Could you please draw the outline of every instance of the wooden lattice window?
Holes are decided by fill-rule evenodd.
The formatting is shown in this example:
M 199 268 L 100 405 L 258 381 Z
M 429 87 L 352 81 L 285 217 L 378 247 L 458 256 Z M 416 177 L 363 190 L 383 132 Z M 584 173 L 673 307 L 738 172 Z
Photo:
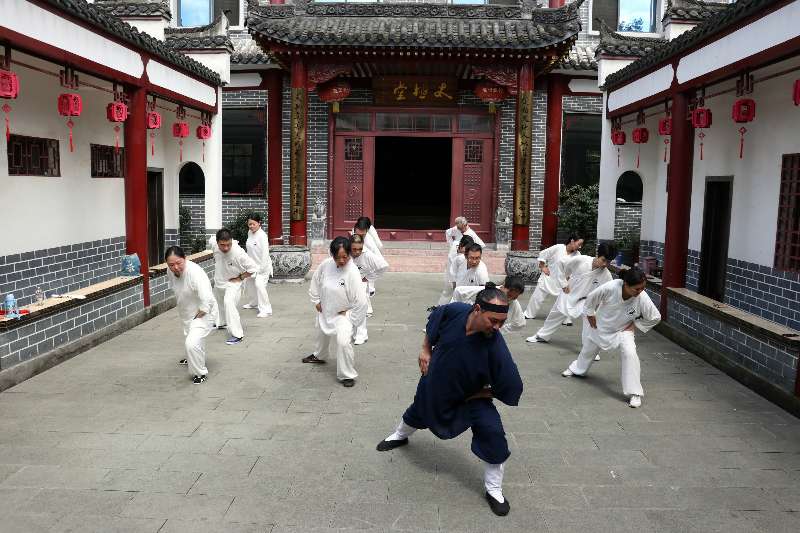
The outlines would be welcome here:
M 345 149 L 344 153 L 345 157 L 345 160 L 363 160 L 363 143 L 362 138 L 345 138 Z
M 465 143 L 465 157 L 464 161 L 467 163 L 481 163 L 483 160 L 483 141 L 477 140 L 466 140 Z
M 10 135 L 7 145 L 8 161 L 8 175 L 25 176 L 35 176 L 56 177 L 60 176 L 59 140 L 15 135 Z
M 788 154 L 783 156 L 781 178 L 775 254 L 775 268 L 779 270 L 800 272 L 800 154 Z
M 125 157 L 124 148 L 120 147 L 118 150 L 113 146 L 90 144 L 91 156 L 91 176 L 94 178 L 125 178 Z

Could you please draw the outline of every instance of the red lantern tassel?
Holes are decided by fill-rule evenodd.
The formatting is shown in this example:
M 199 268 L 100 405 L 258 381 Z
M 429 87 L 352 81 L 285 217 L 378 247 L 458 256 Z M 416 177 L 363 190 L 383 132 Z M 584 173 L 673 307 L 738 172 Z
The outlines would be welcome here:
M 70 152 L 74 152 L 73 133 L 73 128 L 74 124 L 72 120 L 68 120 L 67 125 L 69 129 L 69 138 Z
M 640 153 L 641 145 L 639 145 L 637 150 L 636 167 L 638 169 L 640 165 Z
M 118 125 L 114 127 L 115 133 L 115 153 L 119 153 L 119 133 L 120 129 Z
M 705 136 L 705 134 L 701 131 L 698 136 L 700 139 L 700 159 L 702 162 L 704 155 L 704 144 L 703 140 Z
M 150 134 L 151 146 L 151 156 L 154 156 L 154 133 L 152 133 Z
M 668 147 L 670 143 L 670 140 L 668 139 L 664 139 L 665 149 L 664 154 L 664 158 L 663 160 L 666 164 L 667 160 L 668 152 Z
M 10 139 L 10 127 L 9 114 L 12 108 L 7 104 L 2 105 L 2 109 L 5 114 L 5 132 L 7 143 Z
M 620 167 L 620 149 L 618 146 L 617 153 L 617 159 L 618 167 Z
M 740 134 L 740 142 L 739 159 L 742 159 L 743 157 L 744 139 L 744 135 L 747 131 L 745 127 L 741 127 L 739 130 Z
M 202 146 L 202 160 L 204 163 L 205 159 L 204 156 L 205 146 L 205 142 L 203 139 Z
M 179 159 L 181 163 L 182 161 L 182 152 L 183 142 L 181 139 L 179 142 L 180 149 L 179 147 Z

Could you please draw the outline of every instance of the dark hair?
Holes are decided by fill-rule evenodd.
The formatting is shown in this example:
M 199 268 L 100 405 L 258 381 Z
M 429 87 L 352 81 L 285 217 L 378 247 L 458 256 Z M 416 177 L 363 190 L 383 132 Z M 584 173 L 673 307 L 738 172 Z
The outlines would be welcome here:
M 633 267 L 635 268 L 626 269 L 621 272 L 620 276 L 625 284 L 629 286 L 636 285 L 646 281 L 646 276 L 644 272 L 637 267 Z
M 513 290 L 518 292 L 521 294 L 524 292 L 525 286 L 523 281 L 521 277 L 508 275 L 505 279 L 503 285 L 507 290 Z
M 223 241 L 227 241 L 232 240 L 232 234 L 229 229 L 223 228 L 219 230 L 218 230 L 216 234 L 216 241 L 218 242 Z
M 174 255 L 185 259 L 186 256 L 184 250 L 179 246 L 170 246 L 165 252 L 164 259 L 165 263 L 169 257 Z
M 459 247 L 467 247 L 473 244 L 474 240 L 471 236 L 467 235 L 463 235 L 459 243 Z
M 498 299 L 504 304 L 508 304 L 508 297 L 504 292 L 498 289 L 494 283 L 490 281 L 485 284 L 485 288 L 478 293 L 474 302 L 478 305 L 485 303 L 491 303 L 492 300 Z
M 568 245 L 570 242 L 575 241 L 581 240 L 581 237 L 576 234 L 571 234 L 564 240 L 564 245 Z
M 465 253 L 473 252 L 477 251 L 482 253 L 482 248 L 479 244 L 475 243 L 472 243 L 465 249 Z
M 350 241 L 347 237 L 339 236 L 332 240 L 330 247 L 330 252 L 332 257 L 336 256 L 340 248 L 345 250 L 349 256 L 351 249 L 350 245 Z
M 364 239 L 361 235 L 357 234 L 352 234 L 349 238 L 351 245 L 355 243 L 363 244 L 364 243 Z
M 607 242 L 603 242 L 598 245 L 596 256 L 599 257 L 604 257 L 607 261 L 611 261 L 615 258 L 617 254 L 617 250 L 616 246 L 612 243 Z
M 260 225 L 262 222 L 262 218 L 260 214 L 256 213 L 252 213 L 248 214 L 248 219 L 251 220 L 258 222 Z
M 357 219 L 354 227 L 363 230 L 368 231 L 372 225 L 371 221 L 368 217 L 362 216 Z

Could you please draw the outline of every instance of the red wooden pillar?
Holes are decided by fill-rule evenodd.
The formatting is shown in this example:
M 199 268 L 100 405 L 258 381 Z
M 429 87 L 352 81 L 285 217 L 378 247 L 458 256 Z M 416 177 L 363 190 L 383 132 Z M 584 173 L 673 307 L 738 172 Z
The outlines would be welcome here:
M 282 84 L 283 78 L 282 71 L 278 69 L 272 69 L 263 74 L 263 84 L 267 91 L 267 158 L 268 162 L 267 179 L 268 212 L 267 233 L 270 244 L 282 244 L 283 240 L 282 215 Z
M 530 200 L 531 155 L 532 147 L 532 118 L 534 75 L 531 63 L 525 62 L 520 67 L 518 77 L 518 87 L 516 117 L 514 189 L 514 221 L 512 229 L 511 250 L 527 250 L 529 246 Z
M 126 254 L 137 253 L 140 260 L 143 279 L 143 298 L 145 307 L 150 306 L 149 283 L 148 228 L 147 138 L 146 119 L 146 90 L 142 88 L 129 88 L 129 115 L 124 126 L 125 168 L 125 185 Z
M 549 74 L 547 88 L 548 92 L 547 101 L 545 172 L 544 183 L 543 212 L 541 244 L 542 249 L 549 247 L 556 244 L 558 220 L 556 213 L 559 203 L 559 198 L 561 170 L 561 149 L 563 114 L 562 98 L 566 89 L 566 81 L 564 77 L 556 74 Z M 551 0 L 551 8 L 553 1 L 559 0 Z
M 686 278 L 690 216 L 690 206 L 692 187 L 692 168 L 694 137 L 694 131 L 688 119 L 689 95 L 685 93 L 676 93 L 672 100 L 671 115 L 673 119 L 667 187 L 667 207 L 661 303 L 661 315 L 667 318 L 667 287 L 684 287 Z
M 292 59 L 291 72 L 291 124 L 290 159 L 290 244 L 307 245 L 306 196 L 307 157 L 307 72 L 304 60 L 300 56 Z
M 548 7 L 551 8 L 556 8 L 564 6 L 565 0 L 549 0 L 549 4 Z M 281 0 L 281 4 L 282 2 L 282 0 Z

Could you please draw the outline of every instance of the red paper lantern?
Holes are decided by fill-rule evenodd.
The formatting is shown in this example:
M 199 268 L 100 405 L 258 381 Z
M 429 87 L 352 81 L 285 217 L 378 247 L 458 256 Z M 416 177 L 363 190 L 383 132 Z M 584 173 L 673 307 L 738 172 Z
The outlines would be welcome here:
M 672 130 L 672 117 L 667 117 L 659 120 L 658 131 L 659 135 L 664 136 L 671 136 Z
M 19 91 L 19 81 L 17 75 L 10 71 L 4 70 L 0 70 L 0 98 L 15 99 L 17 98 Z
M 799 106 L 800 106 L 800 79 L 794 81 L 793 97 L 794 105 Z
M 317 92 L 320 99 L 324 102 L 332 104 L 332 111 L 336 114 L 339 110 L 339 103 L 348 97 L 351 92 L 351 87 L 348 81 L 342 80 L 333 80 L 317 87 Z
M 61 116 L 80 116 L 82 111 L 82 99 L 80 95 L 76 93 L 61 93 L 58 98 L 58 111 Z
M 162 122 L 162 117 L 158 112 L 154 111 L 149 111 L 146 116 L 147 129 L 160 129 Z
M 702 107 L 698 107 L 692 110 L 691 116 L 692 122 L 693 127 L 698 129 L 709 128 L 712 124 L 712 111 L 708 108 Z
M 619 146 L 626 144 L 626 135 L 624 131 L 620 130 L 616 130 L 611 133 L 612 144 Z
M 123 102 L 119 101 L 115 101 L 107 104 L 107 119 L 112 122 L 123 122 L 127 119 L 128 115 L 128 109 L 127 105 Z
M 646 144 L 649 139 L 649 131 L 645 128 L 635 128 L 632 133 L 632 139 L 635 144 Z
M 185 138 L 189 136 L 189 126 L 187 122 L 180 121 L 173 124 L 172 131 L 173 137 L 180 138 Z
M 754 100 L 749 98 L 741 98 L 734 102 L 732 110 L 732 117 L 735 122 L 740 123 L 750 122 L 755 119 L 756 104 Z
M 210 139 L 212 132 L 210 125 L 204 124 L 199 125 L 196 130 L 196 135 L 198 139 L 205 140 Z

